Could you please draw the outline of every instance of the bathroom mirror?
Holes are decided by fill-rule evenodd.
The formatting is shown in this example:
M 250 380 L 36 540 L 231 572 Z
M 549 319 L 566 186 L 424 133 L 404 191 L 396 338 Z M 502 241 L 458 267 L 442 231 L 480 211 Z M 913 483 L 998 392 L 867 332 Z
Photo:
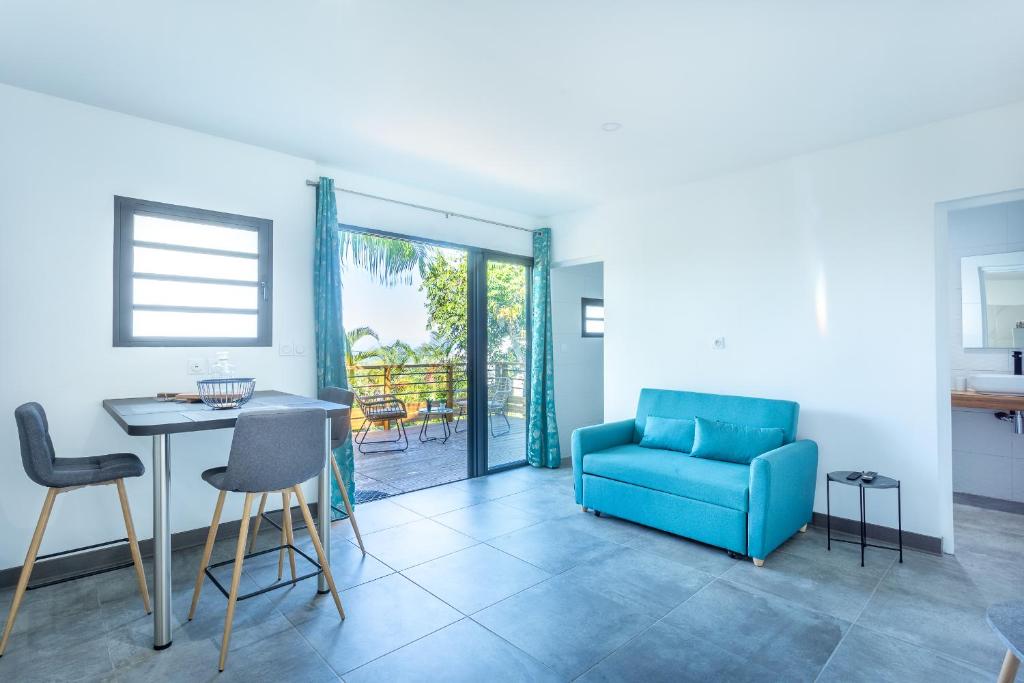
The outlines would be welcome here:
M 963 346 L 968 349 L 1024 349 L 1024 251 L 965 257 L 961 258 L 961 274 Z

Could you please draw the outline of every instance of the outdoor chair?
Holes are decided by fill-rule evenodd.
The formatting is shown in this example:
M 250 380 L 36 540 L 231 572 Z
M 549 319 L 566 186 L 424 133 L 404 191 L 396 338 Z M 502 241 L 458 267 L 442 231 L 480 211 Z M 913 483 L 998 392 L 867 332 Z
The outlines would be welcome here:
M 501 436 L 510 432 L 511 428 L 507 415 L 507 407 L 512 391 L 512 380 L 508 377 L 501 377 L 488 381 L 488 422 L 492 437 Z M 461 420 L 467 413 L 468 399 L 460 399 L 455 402 L 458 412 L 456 417 L 455 432 L 460 432 L 459 425 Z M 504 431 L 496 433 L 493 424 L 493 416 L 501 416 L 506 424 Z
M 407 451 L 409 444 L 404 422 L 408 415 L 405 403 L 394 395 L 388 394 L 357 397 L 356 400 L 364 417 L 364 421 L 357 433 L 354 440 L 361 454 Z M 394 448 L 384 447 L 375 447 L 368 450 L 364 447 L 364 443 L 374 422 L 384 422 L 393 420 L 397 422 L 397 438 L 371 441 L 368 445 L 372 446 L 403 443 L 405 444 Z

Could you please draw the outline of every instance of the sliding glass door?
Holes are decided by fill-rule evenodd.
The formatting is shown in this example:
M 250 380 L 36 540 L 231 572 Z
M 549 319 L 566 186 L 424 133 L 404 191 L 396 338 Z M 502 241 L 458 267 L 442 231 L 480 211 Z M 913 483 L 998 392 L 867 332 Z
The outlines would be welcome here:
M 486 291 L 486 401 L 486 432 L 485 437 L 488 471 L 522 464 L 526 458 L 526 426 L 528 350 L 529 269 L 527 261 L 506 256 L 486 255 L 484 261 Z
M 523 464 L 526 451 L 526 414 L 529 358 L 528 329 L 530 259 L 342 225 L 343 262 L 343 307 L 348 338 L 347 363 L 350 383 L 357 397 L 353 413 L 357 499 L 361 502 L 424 488 Z

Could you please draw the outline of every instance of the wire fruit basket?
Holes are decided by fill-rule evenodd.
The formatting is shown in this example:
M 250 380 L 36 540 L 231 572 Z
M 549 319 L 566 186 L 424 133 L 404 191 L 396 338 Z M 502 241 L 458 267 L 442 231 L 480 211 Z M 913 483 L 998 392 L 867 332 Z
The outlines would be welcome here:
M 254 378 L 225 378 L 223 379 L 210 379 L 198 381 L 199 398 L 207 405 L 214 409 L 224 409 L 237 408 L 243 405 L 251 399 L 254 391 L 255 383 Z

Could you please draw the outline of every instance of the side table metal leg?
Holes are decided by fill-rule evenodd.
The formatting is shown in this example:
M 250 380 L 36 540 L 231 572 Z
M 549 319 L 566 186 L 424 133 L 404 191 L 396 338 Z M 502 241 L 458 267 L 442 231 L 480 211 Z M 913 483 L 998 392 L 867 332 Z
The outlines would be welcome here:
M 902 532 L 901 509 L 901 485 L 899 481 L 897 483 L 898 509 L 898 530 L 899 552 L 899 562 L 903 563 L 903 553 Z
M 831 549 L 831 524 L 830 501 L 830 482 L 826 475 L 826 490 L 827 512 L 827 548 L 829 552 Z
M 860 522 L 861 544 L 861 566 L 864 567 L 864 563 L 866 543 L 866 527 L 865 492 L 863 486 L 859 486 L 860 492 Z

